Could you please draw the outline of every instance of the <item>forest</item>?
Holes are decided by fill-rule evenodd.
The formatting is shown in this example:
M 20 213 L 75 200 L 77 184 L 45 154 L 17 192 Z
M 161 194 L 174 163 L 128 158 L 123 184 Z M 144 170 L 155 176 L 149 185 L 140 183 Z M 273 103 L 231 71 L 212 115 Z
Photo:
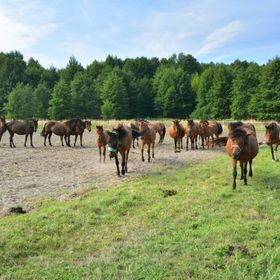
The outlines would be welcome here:
M 75 117 L 97 119 L 125 119 L 137 117 L 142 118 L 185 118 L 208 119 L 233 119 L 280 120 L 280 57 L 274 57 L 262 66 L 257 63 L 237 60 L 230 64 L 218 63 L 201 63 L 191 55 L 175 54 L 168 58 L 150 58 L 142 57 L 121 59 L 114 56 L 108 55 L 105 61 L 94 61 L 84 68 L 73 55 L 64 69 L 58 69 L 54 67 L 44 68 L 39 61 L 31 57 L 27 62 L 19 51 L 6 53 L 0 52 L 0 114 L 11 119 L 26 119 L 33 118 L 61 120 Z

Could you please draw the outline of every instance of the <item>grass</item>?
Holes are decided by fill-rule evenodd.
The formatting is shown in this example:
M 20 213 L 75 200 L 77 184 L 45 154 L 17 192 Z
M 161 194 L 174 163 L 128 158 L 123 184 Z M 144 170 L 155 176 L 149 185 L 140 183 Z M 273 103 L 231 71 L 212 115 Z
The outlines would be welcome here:
M 279 235 L 280 207 L 279 163 L 272 163 L 268 149 L 262 149 L 253 168 L 254 177 L 249 179 L 249 186 L 244 186 L 238 181 L 237 192 L 231 190 L 231 171 L 230 160 L 224 155 L 217 159 L 183 168 L 173 173 L 149 176 L 110 189 L 94 190 L 89 194 L 72 201 L 44 201 L 38 209 L 21 216 L 13 215 L 0 219 L 0 279 L 7 279 L 280 279 L 280 239 Z M 176 195 L 165 197 L 162 190 L 178 191 Z

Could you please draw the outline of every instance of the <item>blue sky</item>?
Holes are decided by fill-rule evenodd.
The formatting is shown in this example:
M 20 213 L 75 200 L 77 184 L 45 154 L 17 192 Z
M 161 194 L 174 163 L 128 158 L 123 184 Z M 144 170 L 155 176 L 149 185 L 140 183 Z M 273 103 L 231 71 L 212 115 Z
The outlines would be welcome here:
M 266 63 L 268 59 L 280 54 L 280 0 L 270 0 L 242 0 L 198 0 L 194 1 L 172 0 L 76 0 L 72 1 L 62 0 L 0 0 L 0 51 L 7 52 L 18 49 L 24 56 L 26 60 L 31 56 L 37 59 L 46 67 L 53 65 L 57 67 L 65 67 L 72 54 L 85 66 L 95 60 L 104 60 L 108 54 L 115 55 L 122 58 L 142 56 L 151 57 L 168 57 L 175 53 L 193 54 L 200 62 L 207 62 L 211 61 L 229 63 L 237 59 Z

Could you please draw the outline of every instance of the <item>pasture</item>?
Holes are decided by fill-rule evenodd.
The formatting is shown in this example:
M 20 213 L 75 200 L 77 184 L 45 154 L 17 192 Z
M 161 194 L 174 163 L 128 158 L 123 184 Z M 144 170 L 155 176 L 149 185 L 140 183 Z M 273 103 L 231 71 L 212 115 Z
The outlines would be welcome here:
M 231 186 L 231 166 L 226 155 L 220 155 L 203 163 L 193 163 L 172 173 L 148 175 L 119 185 L 113 188 L 104 184 L 104 188 L 91 190 L 89 193 L 76 195 L 67 201 L 43 201 L 41 206 L 26 215 L 5 217 L 0 220 L 1 233 L 0 238 L 1 253 L 0 258 L 0 271 L 1 279 L 280 279 L 280 253 L 279 224 L 280 220 L 279 163 L 271 163 L 268 148 L 262 148 L 254 166 L 254 176 L 245 187 L 238 181 L 237 192 L 233 192 Z

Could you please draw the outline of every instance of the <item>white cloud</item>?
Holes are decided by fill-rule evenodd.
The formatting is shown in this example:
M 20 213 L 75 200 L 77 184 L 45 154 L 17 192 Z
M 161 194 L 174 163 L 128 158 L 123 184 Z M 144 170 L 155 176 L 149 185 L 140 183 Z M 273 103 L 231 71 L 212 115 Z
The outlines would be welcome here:
M 203 45 L 199 50 L 194 53 L 195 56 L 198 56 L 212 52 L 212 51 L 221 47 L 231 40 L 239 34 L 241 30 L 241 22 L 237 20 L 237 21 L 232 22 L 221 28 L 215 30 L 211 33 L 208 35 L 204 41 Z
M 52 20 L 55 11 L 49 6 L 47 6 L 36 0 L 29 1 L 17 0 L 12 1 L 0 1 L 0 51 L 7 52 L 13 50 L 18 50 L 22 51 L 28 49 L 38 42 L 42 38 L 49 34 L 55 29 L 56 25 Z

